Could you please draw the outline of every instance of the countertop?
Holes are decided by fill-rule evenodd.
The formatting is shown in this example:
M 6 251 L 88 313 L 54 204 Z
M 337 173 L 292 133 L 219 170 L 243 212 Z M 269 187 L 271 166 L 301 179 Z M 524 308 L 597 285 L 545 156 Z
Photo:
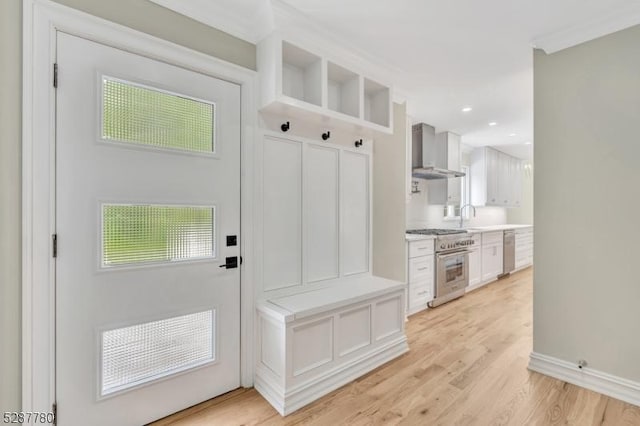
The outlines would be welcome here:
M 501 231 L 506 230 L 528 228 L 533 227 L 533 225 L 519 224 L 506 224 L 504 225 L 498 225 L 478 227 L 465 228 L 468 233 L 478 233 L 496 231 Z M 416 241 L 434 239 L 437 237 L 433 235 L 405 234 L 406 241 Z
M 408 242 L 409 241 L 431 240 L 435 239 L 437 237 L 434 235 L 430 235 L 410 234 L 405 234 L 405 238 Z

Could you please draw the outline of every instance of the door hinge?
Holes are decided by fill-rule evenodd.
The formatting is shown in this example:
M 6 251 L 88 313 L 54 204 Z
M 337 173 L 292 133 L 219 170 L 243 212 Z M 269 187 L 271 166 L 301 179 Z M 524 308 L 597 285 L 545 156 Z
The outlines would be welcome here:
M 53 87 L 56 88 L 58 87 L 58 65 L 59 64 L 55 63 L 53 65 Z
M 57 425 L 57 403 L 53 403 L 52 406 L 53 424 L 53 425 Z
M 57 257 L 58 246 L 57 239 L 57 234 L 52 234 L 52 257 L 55 258 Z

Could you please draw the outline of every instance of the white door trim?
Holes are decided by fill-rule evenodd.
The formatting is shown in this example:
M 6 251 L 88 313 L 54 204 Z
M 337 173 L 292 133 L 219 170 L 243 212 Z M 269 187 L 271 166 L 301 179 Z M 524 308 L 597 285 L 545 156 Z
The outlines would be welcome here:
M 55 397 L 55 263 L 52 257 L 51 236 L 55 231 L 55 92 L 52 84 L 56 50 L 56 32 L 61 31 L 235 83 L 241 85 L 241 254 L 244 260 L 241 272 L 241 384 L 246 387 L 253 386 L 253 346 L 254 308 L 253 269 L 253 252 L 254 144 L 257 115 L 255 100 L 258 73 L 241 67 L 76 10 L 47 0 L 25 0 L 23 14 L 23 123 L 22 136 L 23 152 L 22 195 L 23 199 L 22 250 L 22 411 L 50 411 Z

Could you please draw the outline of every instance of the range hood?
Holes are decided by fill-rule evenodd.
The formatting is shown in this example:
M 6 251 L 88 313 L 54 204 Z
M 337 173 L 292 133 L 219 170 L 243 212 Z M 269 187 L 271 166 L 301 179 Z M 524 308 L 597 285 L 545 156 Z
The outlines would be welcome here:
M 436 135 L 434 127 L 424 123 L 420 123 L 412 126 L 412 177 L 417 178 L 430 180 L 439 179 L 446 179 L 466 176 L 465 174 L 459 171 L 460 163 L 460 142 L 458 136 L 450 133 L 440 133 Z

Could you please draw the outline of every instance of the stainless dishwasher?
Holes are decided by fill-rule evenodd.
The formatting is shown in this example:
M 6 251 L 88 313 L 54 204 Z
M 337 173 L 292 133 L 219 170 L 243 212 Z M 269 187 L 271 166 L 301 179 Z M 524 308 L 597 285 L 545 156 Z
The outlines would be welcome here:
M 503 275 L 506 275 L 515 270 L 515 231 L 511 230 L 505 230 L 503 236 Z

